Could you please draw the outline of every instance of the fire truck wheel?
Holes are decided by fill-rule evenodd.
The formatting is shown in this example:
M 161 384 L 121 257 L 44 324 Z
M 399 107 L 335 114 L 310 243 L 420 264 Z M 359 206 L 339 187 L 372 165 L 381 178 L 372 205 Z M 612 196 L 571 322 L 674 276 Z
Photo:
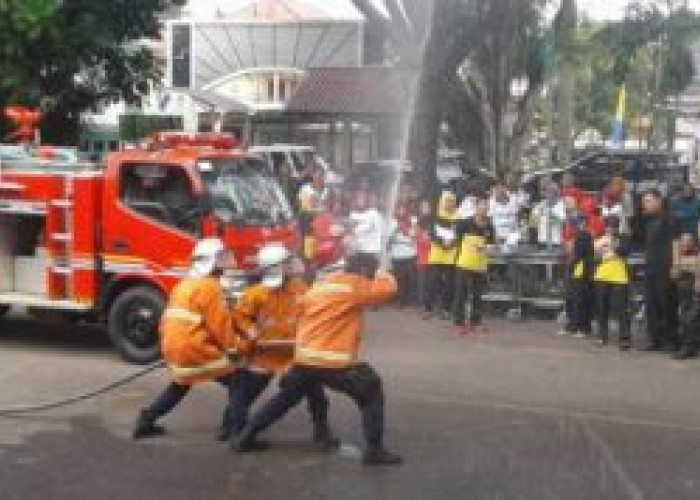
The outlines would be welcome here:
M 121 293 L 113 302 L 108 315 L 108 331 L 111 342 L 125 360 L 139 364 L 149 363 L 159 358 L 158 326 L 161 315 L 165 305 L 165 300 L 161 292 L 151 287 L 145 286 L 137 286 Z
M 9 312 L 10 308 L 9 306 L 5 305 L 0 305 L 0 319 L 1 319 Z

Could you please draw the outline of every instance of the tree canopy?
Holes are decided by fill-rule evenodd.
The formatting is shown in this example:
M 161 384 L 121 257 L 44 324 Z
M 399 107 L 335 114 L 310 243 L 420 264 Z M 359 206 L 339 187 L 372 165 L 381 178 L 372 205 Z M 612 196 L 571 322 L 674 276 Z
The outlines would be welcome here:
M 618 90 L 623 83 L 627 90 L 628 118 L 643 116 L 648 124 L 650 137 L 668 121 L 663 111 L 668 98 L 686 89 L 693 77 L 692 45 L 700 32 L 700 17 L 682 1 L 650 2 L 630 1 L 624 19 L 612 22 L 594 22 L 577 16 L 575 0 L 437 0 L 418 4 L 434 6 L 433 16 L 428 16 L 415 7 L 413 0 L 404 0 L 409 20 L 398 10 L 396 0 L 387 0 L 390 22 L 374 14 L 369 1 L 356 0 L 356 4 L 378 24 L 382 24 L 393 48 L 394 62 L 411 61 L 424 34 L 422 19 L 433 20 L 427 31 L 428 39 L 420 66 L 419 96 L 413 118 L 409 157 L 426 182 L 433 180 L 438 144 L 443 141 L 466 152 L 472 164 L 487 166 L 498 174 L 523 165 L 523 156 L 539 142 L 554 150 L 570 149 L 574 138 L 583 132 L 593 130 L 602 138 L 610 135 Z M 568 155 L 556 156 L 560 161 Z
M 77 137 L 80 113 L 120 99 L 132 103 L 148 92 L 150 85 L 161 78 L 161 64 L 154 53 L 142 41 L 161 37 L 159 15 L 168 9 L 183 4 L 183 0 L 0 0 L 0 109 L 8 104 L 20 104 L 43 107 L 45 115 L 42 128 L 43 137 L 54 143 L 74 143 Z M 0 120 L 0 136 L 6 136 L 8 124 Z

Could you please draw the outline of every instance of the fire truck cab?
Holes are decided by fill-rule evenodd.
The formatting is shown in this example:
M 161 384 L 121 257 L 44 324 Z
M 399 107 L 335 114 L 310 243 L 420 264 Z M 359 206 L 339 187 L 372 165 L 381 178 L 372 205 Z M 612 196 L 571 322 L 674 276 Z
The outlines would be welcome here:
M 158 323 L 169 290 L 188 273 L 190 254 L 198 238 L 219 236 L 235 254 L 238 267 L 243 271 L 253 269 L 258 248 L 269 241 L 283 242 L 293 251 L 298 243 L 296 225 L 284 194 L 274 178 L 262 166 L 262 159 L 231 149 L 232 143 L 221 136 L 161 136 L 148 148 L 109 154 L 105 165 L 82 164 L 71 150 L 0 145 L 0 318 L 13 306 L 22 306 L 31 312 L 60 311 L 71 317 L 85 317 L 103 322 L 114 346 L 130 362 L 144 363 L 158 358 Z

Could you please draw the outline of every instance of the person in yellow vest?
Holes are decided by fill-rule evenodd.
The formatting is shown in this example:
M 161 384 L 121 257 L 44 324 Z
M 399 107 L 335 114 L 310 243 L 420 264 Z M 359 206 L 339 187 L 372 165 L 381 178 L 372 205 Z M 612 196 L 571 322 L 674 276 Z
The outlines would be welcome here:
M 597 311 L 599 330 L 598 344 L 602 346 L 607 345 L 609 340 L 609 319 L 612 313 L 617 321 L 619 333 L 619 348 L 626 351 L 631 347 L 630 302 L 630 271 L 626 259 L 628 255 L 630 243 L 628 237 L 621 234 L 619 228 L 620 224 L 618 216 L 610 216 L 605 219 L 605 234 L 595 241 L 595 253 L 599 260 L 595 270 L 594 279 L 597 301 Z
M 313 229 L 313 223 L 316 216 L 325 210 L 329 191 L 325 183 L 325 172 L 320 168 L 316 168 L 313 172 L 312 181 L 302 186 L 299 191 L 298 196 L 299 215 L 298 218 L 299 229 L 302 237 L 302 256 L 307 267 L 307 273 L 310 277 L 314 271 L 314 261 L 316 254 L 317 241 Z
M 363 312 L 366 307 L 390 300 L 397 290 L 396 282 L 392 275 L 380 270 L 372 280 L 362 275 L 365 263 L 354 256 L 347 256 L 345 271 L 329 275 L 316 281 L 304 298 L 298 325 L 293 365 L 280 383 L 280 391 L 254 415 L 249 424 L 232 443 L 232 448 L 239 453 L 254 450 L 256 436 L 281 418 L 305 396 L 310 388 L 319 384 L 349 396 L 360 409 L 366 446 L 363 456 L 363 463 L 367 465 L 395 465 L 401 462 L 400 457 L 386 450 L 383 443 L 384 425 L 384 394 L 380 377 L 369 364 L 359 361 L 358 356 L 362 334 Z
M 475 200 L 473 217 L 460 221 L 456 227 L 456 233 L 458 253 L 456 259 L 454 319 L 458 334 L 465 335 L 469 333 L 470 329 L 474 333 L 486 333 L 486 329 L 482 324 L 482 298 L 487 282 L 488 258 L 488 246 L 495 244 L 495 231 L 488 214 L 488 203 L 486 199 L 478 196 Z M 465 326 L 465 303 L 468 299 L 470 303 L 470 311 L 469 326 Z
M 165 429 L 156 423 L 157 419 L 169 413 L 188 393 L 194 384 L 215 380 L 228 390 L 229 406 L 233 400 L 234 376 L 236 366 L 228 354 L 237 347 L 237 337 L 220 280 L 225 270 L 234 266 L 233 258 L 219 239 L 211 238 L 198 242 L 193 253 L 190 274 L 174 288 L 160 322 L 160 341 L 162 354 L 173 380 L 159 397 L 148 407 L 142 410 L 133 431 L 133 438 L 138 439 L 158 436 L 165 433 Z
M 456 195 L 450 191 L 442 191 L 438 202 L 436 215 L 433 221 L 430 233 L 431 237 L 431 243 L 428 261 L 427 278 L 428 282 L 425 297 L 425 310 L 424 319 L 432 318 L 435 300 L 442 298 L 442 315 L 445 319 L 449 317 L 452 307 L 454 284 L 454 267 L 457 250 L 456 231 L 456 226 L 458 218 Z
M 250 407 L 267 387 L 276 374 L 285 373 L 292 361 L 298 319 L 301 309 L 301 301 L 309 287 L 293 273 L 293 255 L 281 243 L 271 243 L 261 247 L 257 257 L 258 265 L 263 274 L 261 282 L 246 289 L 234 308 L 234 318 L 240 330 L 246 333 L 246 338 L 254 339 L 245 347 L 248 354 L 244 366 L 238 371 L 230 422 L 232 427 L 223 429 L 222 440 L 227 440 L 239 433 L 246 425 Z M 308 405 L 314 427 L 313 440 L 321 449 L 334 449 L 339 443 L 333 436 L 327 418 L 328 402 L 321 385 L 311 387 L 307 397 Z

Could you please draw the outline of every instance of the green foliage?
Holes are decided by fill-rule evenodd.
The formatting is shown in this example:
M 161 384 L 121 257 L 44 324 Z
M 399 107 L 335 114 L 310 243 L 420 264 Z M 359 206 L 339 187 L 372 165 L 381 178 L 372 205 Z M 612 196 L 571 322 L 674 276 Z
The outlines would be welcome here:
M 43 131 L 44 138 L 58 142 L 74 142 L 77 137 L 79 113 L 87 110 L 94 109 L 103 104 L 121 99 L 134 103 L 148 91 L 150 84 L 160 79 L 162 66 L 150 50 L 139 43 L 145 39 L 157 39 L 160 34 L 160 24 L 157 15 L 166 9 L 184 2 L 181 0 L 0 0 L 0 108 L 9 103 L 19 103 L 42 106 L 47 114 Z
M 594 128 L 606 137 L 610 132 L 618 88 L 624 83 L 627 90 L 627 118 L 633 122 L 643 116 L 656 118 L 652 123 L 659 121 L 659 128 L 666 128 L 667 116 L 661 116 L 657 109 L 666 99 L 684 90 L 691 82 L 694 70 L 690 47 L 700 33 L 700 15 L 680 5 L 672 4 L 670 11 L 662 10 L 657 3 L 630 2 L 623 20 L 596 25 L 588 22 L 581 23 L 578 30 L 577 56 L 580 62 L 577 69 L 577 106 L 576 111 L 577 129 Z

